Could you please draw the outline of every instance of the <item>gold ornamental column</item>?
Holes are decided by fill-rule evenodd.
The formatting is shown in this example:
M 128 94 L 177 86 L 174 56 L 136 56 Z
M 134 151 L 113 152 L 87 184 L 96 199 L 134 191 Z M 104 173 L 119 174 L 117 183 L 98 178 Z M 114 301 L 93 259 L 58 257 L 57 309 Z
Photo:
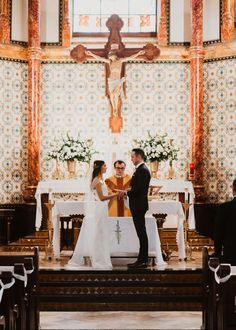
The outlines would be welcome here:
M 40 73 L 41 69 L 41 58 L 40 35 L 40 0 L 29 0 L 28 3 L 28 185 L 27 189 L 28 193 L 28 200 L 32 200 L 34 195 L 34 191 L 40 178 L 40 93 L 40 87 L 41 77 Z
M 191 86 L 191 101 L 191 143 L 190 166 L 190 174 L 193 175 L 189 178 L 194 181 L 194 185 L 196 188 L 203 189 L 203 132 L 204 134 L 203 127 L 203 61 L 204 57 L 203 38 L 203 0 L 191 0 L 191 8 L 192 30 L 192 34 L 190 52 L 190 64 Z
M 0 44 L 9 44 L 10 42 L 10 24 L 9 5 L 9 0 L 0 0 Z
M 221 41 L 230 41 L 234 29 L 234 25 L 233 18 L 231 12 L 231 1 L 229 0 L 223 0 L 223 13 L 222 17 L 221 34 Z
M 163 46 L 167 46 L 167 1 L 165 0 L 161 0 L 161 13 L 159 25 L 158 30 L 158 45 Z
M 63 7 L 63 19 L 62 36 L 62 46 L 67 47 L 69 47 L 71 43 L 71 35 L 70 28 L 69 11 L 69 0 L 64 0 Z

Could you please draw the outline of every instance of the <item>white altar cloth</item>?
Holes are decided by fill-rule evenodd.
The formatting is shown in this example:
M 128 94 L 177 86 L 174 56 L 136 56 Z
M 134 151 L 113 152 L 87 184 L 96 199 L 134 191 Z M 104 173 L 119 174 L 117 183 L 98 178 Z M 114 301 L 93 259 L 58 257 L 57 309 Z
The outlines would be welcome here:
M 184 193 L 186 188 L 187 190 L 188 188 L 188 192 L 190 195 L 190 202 L 193 202 L 194 196 L 195 196 L 193 186 L 191 181 L 175 180 L 161 180 L 153 178 L 152 177 L 150 184 L 151 185 L 163 186 L 162 187 L 160 190 L 161 193 Z
M 36 220 L 35 225 L 37 229 L 40 228 L 42 219 L 41 194 L 46 193 L 87 193 L 90 185 L 88 179 L 78 179 L 76 180 L 56 180 L 40 181 L 38 184 L 35 196 L 37 204 L 36 213 Z M 189 210 L 189 229 L 195 229 L 195 222 L 193 202 L 194 202 L 194 191 L 193 186 L 191 181 L 173 180 L 160 180 L 151 178 L 150 185 L 162 186 L 160 193 L 184 193 L 187 188 L 190 195 L 190 203 L 193 203 Z
M 75 180 L 56 180 L 40 181 L 38 184 L 35 195 L 36 202 L 37 206 L 36 213 L 36 219 L 35 226 L 37 229 L 40 228 L 42 219 L 41 195 L 42 194 L 51 192 L 52 193 L 87 193 L 90 186 L 89 180 L 87 179 L 77 179 Z
M 191 181 L 175 180 L 161 180 L 152 178 L 151 181 L 150 185 L 157 186 L 162 186 L 162 187 L 159 192 L 162 193 L 186 193 L 186 189 L 188 191 L 189 195 L 189 203 L 191 204 L 189 208 L 189 213 L 188 217 L 189 223 L 189 229 L 191 229 L 192 230 L 196 228 L 195 225 L 194 204 L 194 199 L 195 195 L 192 183 Z
M 147 224 L 151 221 L 146 221 L 147 225 L 147 230 L 152 229 L 148 235 L 150 236 L 150 242 L 155 242 L 150 244 L 150 246 L 153 250 L 153 246 L 156 244 L 154 238 L 158 237 L 158 242 L 155 251 L 159 251 L 157 255 L 157 259 L 159 264 L 160 257 L 162 259 L 159 249 L 160 249 L 160 244 L 159 237 L 158 233 L 156 229 L 156 224 L 155 219 L 150 215 L 157 213 L 165 213 L 175 215 L 177 215 L 178 219 L 177 237 L 176 237 L 178 246 L 179 256 L 181 259 L 185 258 L 184 235 L 183 227 L 184 215 L 181 203 L 176 201 L 149 201 L 149 209 L 147 217 L 148 219 L 152 219 L 152 222 L 155 223 L 155 229 L 153 232 L 153 227 L 149 228 Z M 53 241 L 53 247 L 55 256 L 59 257 L 60 253 L 60 231 L 59 216 L 66 216 L 78 214 L 84 214 L 84 201 L 56 201 L 54 206 L 52 209 L 52 218 L 54 230 Z M 123 225 L 123 220 L 128 218 L 110 218 L 113 228 L 117 224 L 113 219 L 119 219 Z M 130 231 L 135 233 L 134 238 L 137 239 L 133 223 L 129 221 L 130 225 L 129 234 L 130 236 Z M 132 240 L 132 246 L 135 246 L 135 240 Z M 111 227 L 111 232 L 115 232 L 114 231 Z M 127 238 L 127 242 L 131 239 Z M 125 250 L 122 251 L 130 252 Z
M 168 200 L 170 201 L 163 201 L 151 200 L 153 201 L 149 201 L 149 209 L 147 213 L 148 214 L 162 214 L 173 215 L 177 216 L 178 221 L 176 238 L 178 249 L 178 254 L 180 259 L 184 259 L 186 256 L 185 252 L 184 233 L 184 221 L 185 217 L 182 205 L 180 202 L 176 201 Z
M 139 249 L 139 244 L 136 232 L 134 227 L 132 217 L 109 217 L 110 237 L 111 256 L 119 256 L 123 257 L 128 256 L 132 254 L 137 257 Z M 53 239 L 53 250 L 56 257 L 60 257 L 60 230 L 59 217 L 63 215 L 63 216 L 76 214 L 84 214 L 84 201 L 56 201 L 52 213 L 52 217 L 54 230 Z M 149 241 L 149 256 L 156 256 L 156 261 L 158 265 L 165 264 L 162 255 L 159 236 L 156 221 L 152 216 L 146 218 L 146 223 L 147 233 Z M 95 201 L 90 203 L 96 203 Z

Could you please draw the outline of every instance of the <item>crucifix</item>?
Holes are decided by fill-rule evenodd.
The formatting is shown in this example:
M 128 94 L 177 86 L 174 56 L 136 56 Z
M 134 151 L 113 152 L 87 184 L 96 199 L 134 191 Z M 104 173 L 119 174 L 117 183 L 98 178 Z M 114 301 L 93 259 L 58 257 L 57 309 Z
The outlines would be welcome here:
M 150 43 L 146 44 L 142 49 L 138 48 L 126 48 L 122 41 L 120 31 L 124 24 L 121 18 L 117 15 L 113 15 L 107 20 L 106 25 L 110 32 L 109 34 L 108 41 L 103 49 L 88 49 L 82 45 L 78 45 L 72 49 L 70 55 L 77 62 L 82 63 L 90 59 L 98 60 L 105 63 L 106 89 L 106 95 L 109 101 L 110 114 L 109 123 L 112 133 L 119 133 L 123 127 L 122 108 L 123 99 L 126 98 L 126 88 L 125 65 L 128 61 L 141 60 L 141 59 L 151 61 L 157 58 L 161 51 L 154 45 Z
M 115 234 L 116 232 L 117 243 L 120 244 L 121 236 L 122 231 L 121 231 L 119 223 L 119 220 L 117 220 Z

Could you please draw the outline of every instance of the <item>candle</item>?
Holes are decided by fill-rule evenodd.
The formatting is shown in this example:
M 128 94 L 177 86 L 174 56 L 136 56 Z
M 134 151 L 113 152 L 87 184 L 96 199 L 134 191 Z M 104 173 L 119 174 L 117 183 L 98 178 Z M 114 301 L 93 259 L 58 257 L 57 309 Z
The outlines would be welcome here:
M 52 189 L 50 187 L 48 191 L 49 193 L 49 203 L 51 203 L 52 197 Z
M 190 175 L 194 175 L 195 165 L 195 163 L 191 162 L 189 165 L 190 171 Z

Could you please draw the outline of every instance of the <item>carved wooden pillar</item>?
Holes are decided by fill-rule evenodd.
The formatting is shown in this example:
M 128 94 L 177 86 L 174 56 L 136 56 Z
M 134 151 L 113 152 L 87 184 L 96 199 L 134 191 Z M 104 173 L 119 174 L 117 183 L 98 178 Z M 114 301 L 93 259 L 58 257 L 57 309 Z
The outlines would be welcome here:
M 11 43 L 10 42 L 10 25 L 9 6 L 9 0 L 0 0 L 0 43 L 7 44 Z
M 165 0 L 161 0 L 161 13 L 159 25 L 158 30 L 158 44 L 161 46 L 167 46 L 167 1 Z
M 192 31 L 192 35 L 190 51 L 190 59 L 191 81 L 191 156 L 190 154 L 191 163 L 194 164 L 195 169 L 194 178 L 195 185 L 202 186 L 203 164 L 203 60 L 204 56 L 203 39 L 203 0 L 191 0 Z
M 229 0 L 223 0 L 223 13 L 222 17 L 221 36 L 221 40 L 224 41 L 230 41 L 231 37 L 233 32 L 234 26 L 233 18 L 231 12 L 231 1 Z
M 37 184 L 40 179 L 40 83 L 41 77 L 40 73 L 41 67 L 41 59 L 40 36 L 40 0 L 29 0 L 28 3 L 28 191 L 31 191 L 31 196 L 33 193 L 33 189 Z
M 64 0 L 63 11 L 63 19 L 62 36 L 62 46 L 69 47 L 71 42 L 70 24 L 69 15 L 69 0 Z

